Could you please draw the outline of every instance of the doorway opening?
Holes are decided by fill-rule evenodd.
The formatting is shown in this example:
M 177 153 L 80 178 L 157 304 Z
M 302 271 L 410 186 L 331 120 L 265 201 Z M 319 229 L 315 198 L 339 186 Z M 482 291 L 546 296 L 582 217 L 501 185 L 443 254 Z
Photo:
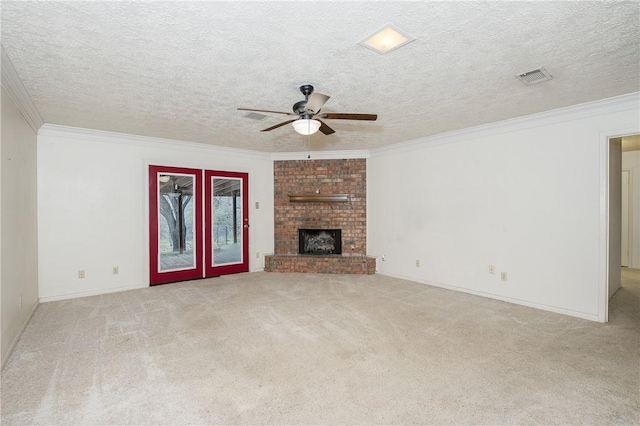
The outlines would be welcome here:
M 610 300 L 621 287 L 623 282 L 621 270 L 626 268 L 640 271 L 640 134 L 608 138 L 608 184 L 607 255 L 606 294 L 604 320 L 608 322 L 609 306 Z

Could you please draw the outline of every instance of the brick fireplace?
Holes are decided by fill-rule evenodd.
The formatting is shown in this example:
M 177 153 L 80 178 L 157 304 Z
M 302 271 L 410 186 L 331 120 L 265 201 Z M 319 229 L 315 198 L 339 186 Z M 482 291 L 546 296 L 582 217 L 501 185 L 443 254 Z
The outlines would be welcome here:
M 265 257 L 265 270 L 277 272 L 346 273 L 363 274 L 371 274 L 375 272 L 375 258 L 366 256 L 366 159 L 334 159 L 324 160 L 274 161 L 274 170 L 275 253 Z M 341 254 L 300 254 L 299 233 L 300 229 L 327 230 L 340 230 L 341 238 Z

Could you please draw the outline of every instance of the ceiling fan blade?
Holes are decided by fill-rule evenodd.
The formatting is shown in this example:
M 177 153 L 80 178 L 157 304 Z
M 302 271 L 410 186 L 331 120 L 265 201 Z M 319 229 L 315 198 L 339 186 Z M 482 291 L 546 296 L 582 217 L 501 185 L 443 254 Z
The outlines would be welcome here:
M 377 114 L 369 114 L 347 113 L 323 113 L 318 116 L 318 118 L 331 119 L 357 120 L 373 121 L 377 120 Z
M 309 95 L 307 103 L 305 107 L 305 110 L 310 112 L 317 113 L 327 101 L 331 97 L 329 96 L 318 92 L 314 92 Z
M 320 120 L 318 120 L 321 124 L 319 131 L 326 135 L 329 135 L 335 133 L 335 130 L 322 121 Z
M 298 120 L 298 118 L 294 118 L 296 119 L 289 120 L 275 125 L 265 129 L 261 130 L 263 132 L 272 130 L 280 127 L 293 122 L 294 121 Z
M 291 115 L 296 115 L 298 114 L 287 112 L 280 111 L 266 110 L 260 109 L 242 108 L 237 108 L 237 110 L 246 111 L 262 112 L 273 113 Z

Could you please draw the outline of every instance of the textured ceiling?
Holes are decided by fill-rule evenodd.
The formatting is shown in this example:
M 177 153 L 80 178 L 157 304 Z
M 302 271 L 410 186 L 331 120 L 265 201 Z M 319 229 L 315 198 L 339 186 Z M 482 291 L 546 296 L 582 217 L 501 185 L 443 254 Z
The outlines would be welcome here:
M 331 120 L 335 135 L 314 134 L 310 140 L 312 150 L 367 149 L 640 90 L 640 2 L 361 2 L 54 2 L 2 0 L 2 43 L 45 122 L 272 152 L 306 150 L 307 139 L 287 126 L 268 132 L 258 132 L 287 118 L 276 114 L 260 122 L 245 117 L 236 106 L 289 111 L 293 103 L 303 98 L 297 87 L 308 82 L 331 97 L 322 111 L 378 113 L 378 122 Z M 378 55 L 356 43 L 389 21 L 417 38 L 413 43 L 386 55 Z M 527 87 L 513 76 L 543 66 L 555 77 L 551 81 Z

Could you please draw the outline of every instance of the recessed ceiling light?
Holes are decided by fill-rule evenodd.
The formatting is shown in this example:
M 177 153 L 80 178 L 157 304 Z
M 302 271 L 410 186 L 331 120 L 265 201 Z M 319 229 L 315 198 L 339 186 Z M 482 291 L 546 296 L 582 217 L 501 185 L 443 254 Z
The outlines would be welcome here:
M 391 23 L 390 22 L 374 33 L 357 43 L 363 46 L 375 51 L 380 54 L 385 54 L 409 43 L 416 39 Z

